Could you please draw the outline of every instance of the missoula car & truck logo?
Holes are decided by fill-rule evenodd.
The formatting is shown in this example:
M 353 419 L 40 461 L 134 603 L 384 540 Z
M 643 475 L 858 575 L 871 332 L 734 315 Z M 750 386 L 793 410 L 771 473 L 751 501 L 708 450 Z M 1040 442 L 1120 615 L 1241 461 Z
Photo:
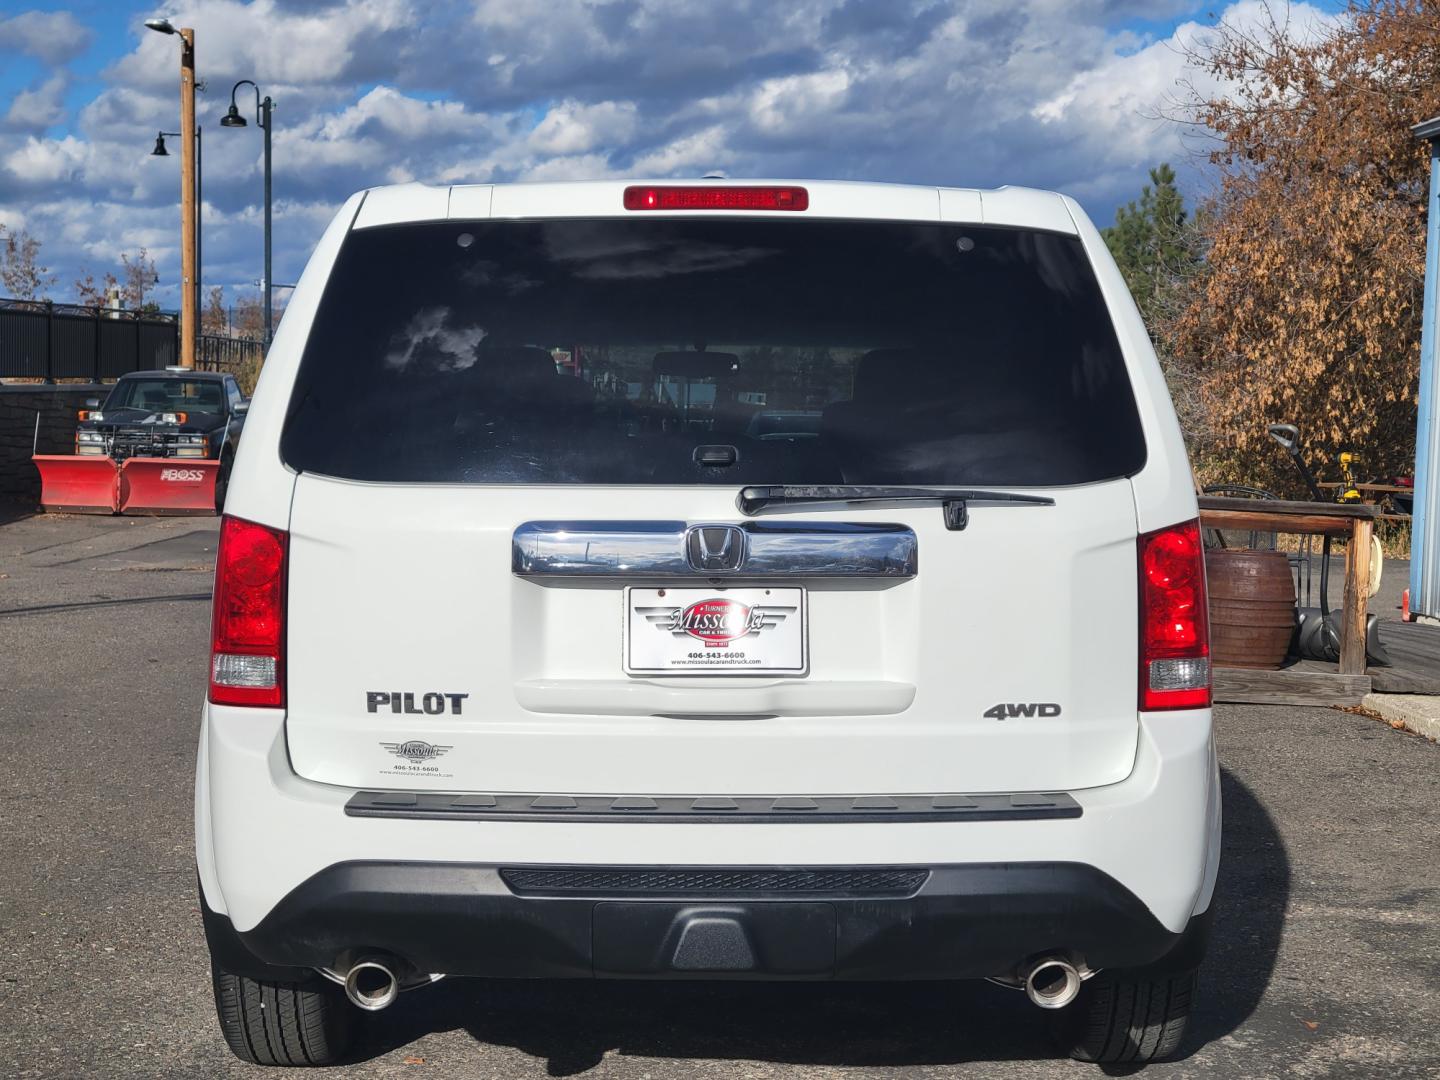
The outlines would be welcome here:
M 699 640 L 708 648 L 722 648 L 741 638 L 758 635 L 765 630 L 779 626 L 795 608 L 791 606 L 748 605 L 729 598 L 713 597 L 682 607 L 646 607 L 637 609 L 658 631 L 679 637 L 688 636 Z
M 438 745 L 419 740 L 408 740 L 400 743 L 392 742 L 380 742 L 381 746 L 396 757 L 404 759 L 415 765 L 423 764 L 443 756 L 453 747 L 449 745 Z

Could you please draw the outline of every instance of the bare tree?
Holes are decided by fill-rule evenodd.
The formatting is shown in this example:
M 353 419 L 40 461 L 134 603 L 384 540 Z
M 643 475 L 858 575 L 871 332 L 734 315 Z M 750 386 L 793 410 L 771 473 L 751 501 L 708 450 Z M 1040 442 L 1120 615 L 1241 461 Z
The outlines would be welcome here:
M 146 310 L 145 294 L 159 282 L 155 261 L 148 257 L 147 249 L 142 247 L 137 255 L 132 259 L 129 255 L 122 253 L 121 297 L 126 307 L 135 310 Z M 158 311 L 158 307 L 153 302 L 148 305 L 148 310 Z
M 224 287 L 216 285 L 209 288 L 204 309 L 201 316 L 201 332 L 206 335 L 228 336 L 230 331 L 229 320 L 224 298 Z
M 86 271 L 83 277 L 75 279 L 72 287 L 79 303 L 87 307 L 98 308 L 107 306 L 111 293 L 118 290 L 119 284 L 114 274 L 107 272 L 101 281 L 97 283 L 92 272 Z
M 45 300 L 48 289 L 55 284 L 56 278 L 39 260 L 41 241 L 31 236 L 24 229 L 17 233 L 10 232 L 0 225 L 0 276 L 6 295 L 23 300 Z
M 236 302 L 234 314 L 234 326 L 237 336 L 252 340 L 264 340 L 264 320 L 263 307 L 258 295 L 248 295 L 241 298 Z

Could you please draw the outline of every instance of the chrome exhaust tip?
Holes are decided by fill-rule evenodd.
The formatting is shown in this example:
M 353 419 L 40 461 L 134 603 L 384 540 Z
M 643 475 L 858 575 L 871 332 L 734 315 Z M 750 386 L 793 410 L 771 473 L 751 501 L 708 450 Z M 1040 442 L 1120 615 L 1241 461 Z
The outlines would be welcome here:
M 387 958 L 376 956 L 367 956 L 354 963 L 345 974 L 343 985 L 347 999 L 358 1008 L 368 1012 L 377 1012 L 384 1009 L 394 1002 L 400 991 L 399 981 Z
M 1030 1001 L 1038 1007 L 1052 1010 L 1064 1008 L 1073 1002 L 1078 995 L 1083 981 L 1083 976 L 1076 966 L 1061 956 L 1049 956 L 1039 960 L 1024 973 L 1024 989 Z

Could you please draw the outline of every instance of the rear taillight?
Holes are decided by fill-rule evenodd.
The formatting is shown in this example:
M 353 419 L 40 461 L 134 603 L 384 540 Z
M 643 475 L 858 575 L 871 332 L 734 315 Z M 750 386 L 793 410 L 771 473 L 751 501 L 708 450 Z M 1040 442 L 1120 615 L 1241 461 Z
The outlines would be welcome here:
M 808 207 L 808 190 L 802 187 L 782 186 L 634 186 L 624 189 L 623 202 L 625 209 L 633 211 L 656 210 L 805 211 Z
M 283 653 L 287 551 L 287 533 L 227 515 L 221 522 L 212 613 L 212 646 L 209 700 L 215 704 L 284 707 Z
M 1198 521 L 1190 521 L 1138 537 L 1140 608 L 1140 669 L 1139 708 L 1144 711 L 1207 707 L 1212 703 L 1204 558 Z

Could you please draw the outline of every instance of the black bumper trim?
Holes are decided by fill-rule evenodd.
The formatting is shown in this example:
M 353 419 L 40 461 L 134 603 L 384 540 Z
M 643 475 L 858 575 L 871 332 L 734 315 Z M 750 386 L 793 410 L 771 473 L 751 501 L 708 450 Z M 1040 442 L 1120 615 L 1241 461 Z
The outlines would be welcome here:
M 724 868 L 594 867 L 505 867 L 500 870 L 501 879 L 517 896 L 620 897 L 631 899 L 703 899 L 708 898 L 783 899 L 795 897 L 837 899 L 869 897 L 907 897 L 915 894 L 928 879 L 929 870 L 905 867 Z
M 421 792 L 357 791 L 344 806 L 347 816 L 410 819 L 591 822 L 633 821 L 647 823 L 795 823 L 802 822 L 841 823 L 1026 820 L 1080 818 L 1083 808 L 1067 793 L 824 796 L 688 796 L 512 794 L 454 794 Z
M 520 896 L 507 887 L 500 866 L 410 862 L 350 862 L 329 867 L 295 888 L 257 926 L 233 938 L 260 965 L 295 969 L 329 966 L 341 951 L 363 948 L 393 952 L 421 970 L 459 976 L 810 979 L 953 979 L 1005 975 L 1029 957 L 1055 950 L 1076 952 L 1095 968 L 1134 968 L 1159 965 L 1171 954 L 1196 963 L 1204 945 L 1190 940 L 1200 930 L 1171 934 L 1127 888 L 1094 867 L 1073 863 L 995 863 L 911 868 L 928 874 L 917 892 L 903 897 L 832 894 L 756 895 L 733 889 L 669 900 L 610 891 L 596 896 Z M 636 871 L 732 872 L 737 868 L 632 868 Z M 507 871 L 576 868 L 506 867 Z M 815 868 L 769 867 L 769 872 Z

